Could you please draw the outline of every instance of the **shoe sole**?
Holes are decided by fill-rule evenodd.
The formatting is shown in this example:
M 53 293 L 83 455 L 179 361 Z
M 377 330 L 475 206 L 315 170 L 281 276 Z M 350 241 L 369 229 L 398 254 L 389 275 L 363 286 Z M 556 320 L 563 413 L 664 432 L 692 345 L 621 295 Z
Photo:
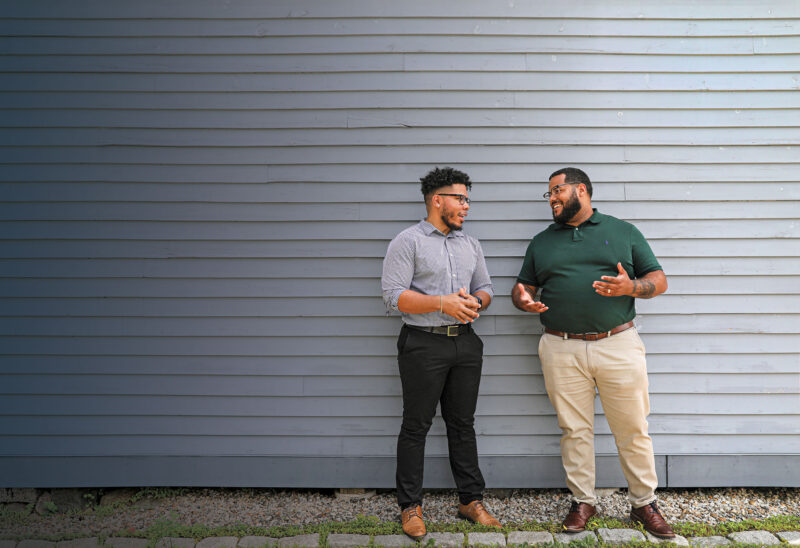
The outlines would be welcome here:
M 635 522 L 642 524 L 643 528 L 649 533 L 659 538 L 666 539 L 672 539 L 676 537 L 676 534 L 669 535 L 665 535 L 661 533 L 657 533 L 651 530 L 647 529 L 643 520 L 637 516 L 631 514 L 630 519 Z

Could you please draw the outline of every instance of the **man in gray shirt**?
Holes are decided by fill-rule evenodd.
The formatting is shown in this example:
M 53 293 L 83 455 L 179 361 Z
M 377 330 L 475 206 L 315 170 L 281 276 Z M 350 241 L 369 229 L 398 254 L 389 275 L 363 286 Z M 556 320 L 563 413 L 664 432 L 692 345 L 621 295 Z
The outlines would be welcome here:
M 450 464 L 459 494 L 459 512 L 463 517 L 485 525 L 500 527 L 500 523 L 487 512 L 481 500 L 485 485 L 478 463 L 474 418 L 481 373 L 483 343 L 470 325 L 491 302 L 493 292 L 480 243 L 461 229 L 470 207 L 468 193 L 472 183 L 466 173 L 447 167 L 434 169 L 420 180 L 428 217 L 397 235 L 390 244 L 383 264 L 382 293 L 387 309 L 401 311 L 404 323 L 397 342 L 398 360 L 403 396 L 403 419 L 397 447 L 397 498 L 402 510 L 403 531 L 416 540 L 427 534 L 421 510 L 425 440 L 439 402 L 447 430 Z

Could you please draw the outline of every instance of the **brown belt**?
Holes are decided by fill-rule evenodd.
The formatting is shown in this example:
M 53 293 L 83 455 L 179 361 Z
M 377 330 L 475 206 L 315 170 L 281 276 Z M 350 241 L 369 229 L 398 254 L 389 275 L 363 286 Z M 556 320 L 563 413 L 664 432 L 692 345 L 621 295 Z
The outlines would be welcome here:
M 545 333 L 554 335 L 565 338 L 574 339 L 578 339 L 590 341 L 597 341 L 622 332 L 634 326 L 633 320 L 628 322 L 620 325 L 606 332 L 596 333 L 586 333 L 582 334 L 568 333 L 545 328 Z

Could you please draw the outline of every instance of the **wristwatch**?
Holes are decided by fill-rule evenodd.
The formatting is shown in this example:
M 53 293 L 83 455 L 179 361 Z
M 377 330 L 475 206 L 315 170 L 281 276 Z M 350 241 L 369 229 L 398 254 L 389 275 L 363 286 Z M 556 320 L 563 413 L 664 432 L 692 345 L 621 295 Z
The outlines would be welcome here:
M 479 296 L 475 295 L 471 295 L 478 301 L 479 305 L 479 309 L 483 307 L 482 299 Z

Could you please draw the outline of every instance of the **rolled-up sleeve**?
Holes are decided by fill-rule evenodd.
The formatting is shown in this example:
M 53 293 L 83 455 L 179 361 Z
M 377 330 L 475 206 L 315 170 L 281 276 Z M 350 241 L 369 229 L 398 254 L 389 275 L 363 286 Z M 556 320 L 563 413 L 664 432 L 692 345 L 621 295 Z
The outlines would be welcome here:
M 494 298 L 493 288 L 486 264 L 485 259 L 480 242 L 476 239 L 472 239 L 477 259 L 470 285 L 470 293 L 473 294 L 478 291 L 483 291 L 489 294 L 491 298 Z
M 382 292 L 384 304 L 388 311 L 398 311 L 398 299 L 403 292 L 410 289 L 414 271 L 414 263 L 415 245 L 413 239 L 402 233 L 390 242 L 384 261 L 381 280 Z

